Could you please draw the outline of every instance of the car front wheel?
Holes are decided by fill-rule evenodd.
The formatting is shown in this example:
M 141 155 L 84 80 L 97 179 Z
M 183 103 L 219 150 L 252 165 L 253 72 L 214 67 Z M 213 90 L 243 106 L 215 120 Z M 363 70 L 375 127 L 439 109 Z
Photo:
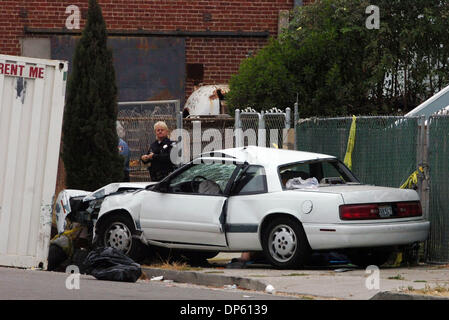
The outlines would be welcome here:
M 308 261 L 310 257 L 310 248 L 304 231 L 300 223 L 293 218 L 285 217 L 281 217 L 273 220 L 265 229 L 263 235 L 263 242 L 262 242 L 265 255 L 272 265 L 278 268 L 283 269 L 294 268 L 304 266 Z
M 137 262 L 141 261 L 145 256 L 145 245 L 140 240 L 133 237 L 135 230 L 134 224 L 127 219 L 128 218 L 118 215 L 114 215 L 105 218 L 98 227 L 97 231 L 98 233 L 98 240 L 97 247 L 111 247 L 117 249 Z

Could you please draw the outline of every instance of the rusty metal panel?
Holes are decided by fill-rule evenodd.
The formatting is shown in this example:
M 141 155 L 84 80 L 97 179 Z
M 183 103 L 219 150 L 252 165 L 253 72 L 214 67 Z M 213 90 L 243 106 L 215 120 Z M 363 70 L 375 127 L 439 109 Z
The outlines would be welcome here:
M 52 218 L 52 202 L 54 198 L 63 114 L 67 66 L 66 62 L 12 56 L 0 55 L 0 233 L 0 265 L 19 267 L 41 267 L 46 268 Z
M 129 101 L 146 101 L 179 99 L 183 105 L 185 98 L 185 39 L 180 37 L 108 37 L 108 46 L 112 49 L 118 90 L 118 101 L 122 102 Z M 72 36 L 53 36 L 51 42 L 51 54 L 53 59 L 61 59 L 68 60 L 70 66 L 78 37 Z

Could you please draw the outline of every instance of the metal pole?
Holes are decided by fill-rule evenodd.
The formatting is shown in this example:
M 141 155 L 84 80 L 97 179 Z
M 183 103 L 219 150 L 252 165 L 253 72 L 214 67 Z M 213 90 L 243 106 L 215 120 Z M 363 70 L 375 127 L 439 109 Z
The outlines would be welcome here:
M 241 143 L 241 124 L 240 115 L 240 111 L 241 110 L 237 109 L 235 111 L 235 123 L 234 128 L 235 136 L 235 147 L 237 148 L 242 146 Z
M 180 111 L 177 115 L 177 125 L 178 133 L 179 133 L 177 141 L 178 151 L 178 155 L 181 159 L 182 162 L 184 156 L 183 141 L 183 113 L 181 112 Z
M 299 119 L 298 102 L 295 102 L 294 107 L 294 150 L 296 150 L 298 149 L 297 132 L 297 124 Z
M 288 106 L 286 109 L 285 118 L 285 129 L 290 129 L 291 127 L 291 123 L 290 125 L 291 119 L 291 110 Z
M 429 129 L 431 121 L 431 117 L 426 120 L 424 118 L 423 123 L 423 127 L 425 131 L 424 138 L 425 142 L 424 151 L 424 170 L 426 179 L 425 180 L 425 186 L 424 191 L 426 196 L 425 197 L 425 206 L 424 204 L 425 209 L 424 218 L 428 220 L 429 218 L 430 199 L 431 179 L 430 175 L 429 158 L 429 138 L 430 134 L 429 133 Z
M 262 147 L 266 147 L 266 133 L 265 126 L 264 111 L 260 111 L 262 112 L 257 114 L 259 119 L 258 124 L 258 141 L 257 145 Z

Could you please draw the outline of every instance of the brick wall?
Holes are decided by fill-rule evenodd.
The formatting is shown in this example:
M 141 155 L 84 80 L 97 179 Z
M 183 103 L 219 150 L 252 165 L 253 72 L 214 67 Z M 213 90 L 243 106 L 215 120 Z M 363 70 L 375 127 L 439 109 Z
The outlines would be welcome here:
M 187 31 L 233 31 L 256 32 L 268 31 L 271 36 L 276 36 L 277 32 L 279 11 L 292 9 L 294 0 L 232 0 L 228 1 L 208 0 L 99 0 L 107 26 L 108 30 Z M 81 30 L 84 26 L 88 4 L 87 0 L 62 1 L 58 0 L 1 0 L 0 21 L 0 53 L 4 54 L 21 55 L 20 38 L 36 36 L 42 37 L 42 35 L 30 33 L 24 33 L 24 27 L 34 30 L 39 29 L 60 31 L 64 29 L 67 17 L 66 8 L 70 5 L 77 5 L 81 11 Z M 240 63 L 249 53 L 254 53 L 267 43 L 268 38 L 248 37 L 223 37 L 210 36 L 206 37 L 186 37 L 186 64 L 196 63 L 203 64 L 204 71 L 203 84 L 227 83 L 231 75 L 237 71 Z M 193 79 L 186 79 L 186 97 L 193 91 Z
M 232 74 L 237 72 L 241 61 L 249 54 L 254 53 L 266 44 L 266 39 L 254 39 L 244 38 L 240 39 L 214 38 L 189 38 L 186 42 L 186 63 L 191 64 L 200 63 L 204 63 L 204 75 L 203 84 L 223 84 L 228 82 Z M 186 92 L 188 96 L 193 90 L 194 80 L 187 78 L 186 85 Z

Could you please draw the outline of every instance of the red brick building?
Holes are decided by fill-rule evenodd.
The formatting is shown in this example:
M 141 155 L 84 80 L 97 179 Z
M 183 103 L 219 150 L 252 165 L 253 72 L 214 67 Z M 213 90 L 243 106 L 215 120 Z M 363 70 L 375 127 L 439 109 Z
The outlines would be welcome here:
M 212 84 L 227 83 L 232 75 L 237 72 L 240 62 L 246 57 L 255 53 L 266 44 L 269 38 L 277 36 L 279 27 L 285 22 L 285 12 L 308 1 L 294 0 L 233 0 L 227 1 L 205 0 L 98 0 L 101 6 L 109 34 L 109 41 L 114 53 L 119 91 L 119 101 L 136 101 L 170 99 L 185 99 L 192 92 L 194 83 Z M 75 44 L 85 24 L 88 4 L 88 0 L 2 0 L 0 14 L 0 53 L 5 54 L 32 56 L 45 58 L 71 60 Z

